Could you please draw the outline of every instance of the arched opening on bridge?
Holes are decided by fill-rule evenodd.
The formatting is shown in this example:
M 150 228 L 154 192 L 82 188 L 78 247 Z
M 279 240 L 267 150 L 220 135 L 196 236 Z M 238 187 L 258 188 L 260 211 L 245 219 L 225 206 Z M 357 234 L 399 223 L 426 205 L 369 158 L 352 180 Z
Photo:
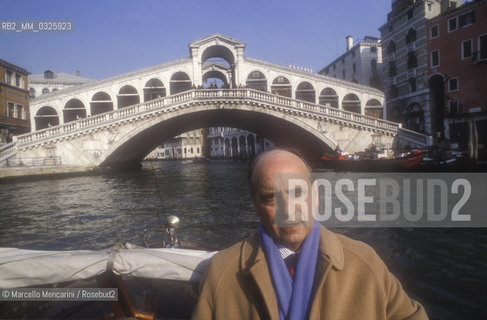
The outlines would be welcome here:
M 444 137 L 444 129 L 445 107 L 444 80 L 443 76 L 439 74 L 432 76 L 429 80 L 429 86 L 431 94 L 432 101 L 431 114 L 431 118 L 432 122 L 431 125 L 432 129 L 432 133 L 439 134 Z
M 133 105 L 140 103 L 140 98 L 138 92 L 136 88 L 130 85 L 126 85 L 119 90 L 119 94 L 117 95 L 118 109 L 124 108 Z
M 186 72 L 179 71 L 172 75 L 170 82 L 170 93 L 171 95 L 179 93 L 186 91 L 191 90 L 192 86 L 192 82 L 188 74 L 184 73 Z
M 254 155 L 256 153 L 255 146 L 255 141 L 254 136 L 253 134 L 249 134 L 247 137 L 247 141 L 249 148 L 248 147 L 248 152 L 250 157 Z
M 278 76 L 273 80 L 271 88 L 271 93 L 282 96 L 288 97 L 292 98 L 292 87 L 289 80 L 286 77 L 282 76 Z
M 365 109 L 365 115 L 382 119 L 383 117 L 383 109 L 381 103 L 376 99 L 371 99 L 366 102 Z
M 230 62 L 223 58 L 219 57 L 213 57 L 208 59 L 203 63 L 204 68 L 205 67 L 211 65 L 219 66 L 225 69 L 230 69 L 231 67 L 231 66 Z
M 207 72 L 203 74 L 203 87 L 209 89 L 225 88 L 229 88 L 228 80 L 227 79 L 223 73 L 219 71 L 211 70 L 213 71 L 207 71 Z
M 403 127 L 404 127 L 411 130 L 419 132 L 424 132 L 425 130 L 424 113 L 421 106 L 417 103 L 411 103 L 407 108 L 406 114 L 404 115 L 403 122 Z
M 47 128 L 53 126 L 59 125 L 59 117 L 56 110 L 53 108 L 49 106 L 44 106 L 37 111 L 35 118 L 35 126 L 36 130 L 39 130 Z
M 235 60 L 234 56 L 231 50 L 224 46 L 219 45 L 215 45 L 205 49 L 205 50 L 202 54 L 202 64 L 203 64 L 212 58 L 220 58 L 225 60 L 228 64 L 230 67 L 233 63 L 234 65 Z
M 347 94 L 344 98 L 342 102 L 342 106 L 343 110 L 356 113 L 361 113 L 361 104 L 360 100 L 357 95 L 353 94 Z
M 311 83 L 304 81 L 299 84 L 296 90 L 296 99 L 297 99 L 313 103 L 316 103 L 316 93 Z
M 91 114 L 92 116 L 107 112 L 109 112 L 113 110 L 113 102 L 111 101 L 111 97 L 105 92 L 98 92 L 92 97 L 92 101 L 90 102 Z
M 66 123 L 74 121 L 79 119 L 86 118 L 86 110 L 84 104 L 78 99 L 70 99 L 66 104 L 63 111 L 64 117 L 64 123 Z
M 247 89 L 248 88 L 253 89 L 261 91 L 267 92 L 267 80 L 265 76 L 262 72 L 258 71 L 252 71 L 248 76 L 246 82 Z
M 143 87 L 144 98 L 144 102 L 152 100 L 161 98 L 166 96 L 166 89 L 164 86 L 162 81 L 156 78 L 153 78 L 146 82 L 144 89 Z
M 235 87 L 236 85 L 234 80 L 235 78 L 235 58 L 231 50 L 224 46 L 219 45 L 215 45 L 207 48 L 202 54 L 202 65 L 205 66 L 212 63 L 218 65 L 222 66 L 224 68 L 229 70 L 229 79 L 224 80 L 220 79 L 229 87 L 231 86 Z
M 339 99 L 337 94 L 335 90 L 331 88 L 326 88 L 321 91 L 319 98 L 319 104 L 322 105 L 327 105 L 327 103 L 330 107 L 337 108 L 339 107 Z

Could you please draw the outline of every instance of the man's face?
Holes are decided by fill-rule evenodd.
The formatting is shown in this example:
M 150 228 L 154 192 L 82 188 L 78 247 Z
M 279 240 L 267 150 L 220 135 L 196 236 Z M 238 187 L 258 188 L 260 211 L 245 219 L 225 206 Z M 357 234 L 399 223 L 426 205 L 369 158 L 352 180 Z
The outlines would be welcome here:
M 286 219 L 290 216 L 289 207 L 289 199 L 290 191 L 288 187 L 288 183 L 286 179 L 276 181 L 275 179 L 279 174 L 296 173 L 304 174 L 301 177 L 308 176 L 309 172 L 307 167 L 300 158 L 289 152 L 281 150 L 276 150 L 268 153 L 263 156 L 256 165 L 253 173 L 251 182 L 254 190 L 253 199 L 257 214 L 267 232 L 276 240 L 290 249 L 295 251 L 300 248 L 303 242 L 310 233 L 314 222 L 310 212 L 301 212 L 301 206 L 295 206 L 294 215 L 295 219 Z M 311 210 L 311 203 L 308 199 L 308 210 Z M 277 217 L 279 223 L 277 225 L 274 220 Z

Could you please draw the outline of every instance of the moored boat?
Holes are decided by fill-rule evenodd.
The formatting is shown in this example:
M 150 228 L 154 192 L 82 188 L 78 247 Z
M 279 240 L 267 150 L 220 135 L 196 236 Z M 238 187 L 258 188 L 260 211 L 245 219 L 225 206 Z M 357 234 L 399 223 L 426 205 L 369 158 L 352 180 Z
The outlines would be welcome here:
M 366 172 L 403 171 L 410 171 L 414 170 L 418 167 L 424 156 L 423 151 L 419 150 L 404 153 L 394 156 L 391 158 L 379 158 L 375 159 L 371 158 L 356 157 L 337 154 L 326 154 L 322 156 L 320 164 L 322 168 L 333 169 L 339 171 Z
M 163 248 L 146 248 L 130 244 L 118 244 L 107 250 L 81 250 L 59 251 L 30 250 L 14 248 L 0 248 L 0 286 L 3 298 L 0 302 L 0 318 L 12 318 L 58 319 L 73 318 L 117 319 L 121 318 L 142 319 L 189 319 L 198 297 L 199 282 L 211 257 L 215 252 L 200 250 L 185 248 L 177 240 L 174 227 L 165 227 L 170 236 L 169 242 L 163 244 Z M 59 300 L 46 298 L 40 292 L 55 288 L 73 292 L 85 289 L 116 289 L 117 299 L 112 301 L 102 300 L 63 299 Z M 12 299 L 19 289 L 26 291 L 35 298 L 34 292 L 39 294 L 39 298 L 24 300 Z M 175 218 L 172 225 L 179 224 L 179 220 Z

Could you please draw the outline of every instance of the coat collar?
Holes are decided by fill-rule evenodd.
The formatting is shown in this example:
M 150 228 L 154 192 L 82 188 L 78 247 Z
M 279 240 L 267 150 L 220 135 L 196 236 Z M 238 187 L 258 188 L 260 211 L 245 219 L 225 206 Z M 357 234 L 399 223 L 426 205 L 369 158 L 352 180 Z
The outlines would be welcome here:
M 279 314 L 277 300 L 267 262 L 266 261 L 264 253 L 259 244 L 258 236 L 257 233 L 242 243 L 240 258 L 240 267 L 243 273 L 253 278 L 260 291 L 270 319 L 279 319 Z
M 270 318 L 275 319 L 279 319 L 277 300 L 273 286 L 272 282 L 264 252 L 260 246 L 257 232 L 242 243 L 240 258 L 240 268 L 243 273 L 254 278 L 256 284 L 261 292 L 265 304 L 269 313 Z M 317 290 L 321 286 L 325 280 L 329 264 L 337 270 L 342 270 L 344 266 L 344 255 L 342 246 L 336 234 L 322 226 L 320 228 L 320 235 L 319 254 L 317 264 L 316 285 L 313 291 Z
M 329 261 L 332 265 L 332 266 L 338 270 L 342 270 L 344 266 L 344 255 L 342 246 L 337 235 L 333 232 L 322 226 L 320 226 L 320 238 L 319 253 L 321 257 Z M 266 265 L 264 253 L 259 244 L 259 239 L 256 233 L 244 241 L 241 250 L 241 270 L 248 270 L 251 265 L 259 263 L 262 259 Z
M 321 225 L 321 230 L 319 250 L 320 255 L 324 258 L 328 259 L 334 268 L 341 271 L 344 267 L 344 257 L 343 248 L 338 238 L 337 234 L 329 230 L 322 226 Z

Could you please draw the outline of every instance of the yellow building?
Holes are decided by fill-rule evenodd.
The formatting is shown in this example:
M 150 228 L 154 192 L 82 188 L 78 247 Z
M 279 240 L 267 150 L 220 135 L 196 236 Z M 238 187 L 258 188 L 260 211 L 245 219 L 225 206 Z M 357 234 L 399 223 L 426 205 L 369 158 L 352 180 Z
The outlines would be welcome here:
M 27 79 L 28 71 L 11 63 L 0 59 L 0 145 L 11 142 L 12 136 L 29 132 L 30 130 L 29 98 L 28 81 Z

